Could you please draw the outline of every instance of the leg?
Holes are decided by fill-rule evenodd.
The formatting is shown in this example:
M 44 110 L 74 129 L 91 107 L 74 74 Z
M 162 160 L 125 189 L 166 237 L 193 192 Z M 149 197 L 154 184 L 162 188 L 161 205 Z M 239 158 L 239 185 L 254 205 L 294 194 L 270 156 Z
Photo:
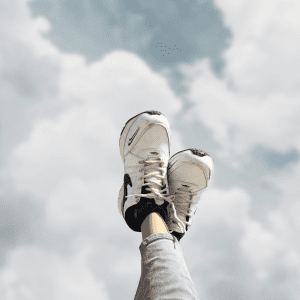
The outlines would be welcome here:
M 158 213 L 154 212 L 155 213 L 150 213 L 145 219 L 143 222 L 141 227 L 142 237 L 143 240 L 149 236 L 156 233 L 169 233 L 167 226 L 162 218 Z
M 188 270 L 186 266 L 178 240 L 171 234 L 169 232 L 161 216 L 156 213 L 150 213 L 143 222 L 141 228 L 143 241 L 140 246 L 140 250 L 142 258 L 141 267 L 142 265 L 141 275 L 139 285 L 135 296 L 135 300 L 144 300 L 148 299 L 152 300 L 157 299 L 163 300 L 168 299 L 188 299 L 199 300 L 199 297 L 195 288 Z

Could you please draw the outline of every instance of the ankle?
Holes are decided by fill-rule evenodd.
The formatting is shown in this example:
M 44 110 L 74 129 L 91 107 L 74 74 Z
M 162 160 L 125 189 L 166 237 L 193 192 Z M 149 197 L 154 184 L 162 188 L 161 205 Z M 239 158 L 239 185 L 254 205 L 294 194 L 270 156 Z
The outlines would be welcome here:
M 149 236 L 156 233 L 169 233 L 167 226 L 160 214 L 156 212 L 152 212 L 147 216 L 143 222 L 141 227 L 142 237 L 143 240 Z

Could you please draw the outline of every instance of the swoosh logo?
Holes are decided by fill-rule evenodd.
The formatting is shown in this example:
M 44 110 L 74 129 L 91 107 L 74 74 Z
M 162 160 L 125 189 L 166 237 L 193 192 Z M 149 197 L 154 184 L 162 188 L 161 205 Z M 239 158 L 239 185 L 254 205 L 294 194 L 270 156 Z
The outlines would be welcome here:
M 124 176 L 124 192 L 123 199 L 122 204 L 123 202 L 122 208 L 122 212 L 124 217 L 124 208 L 125 202 L 126 202 L 128 198 L 125 197 L 128 195 L 127 185 L 131 185 L 129 186 L 132 187 L 132 184 L 131 179 L 129 175 L 129 174 L 126 173 Z
M 140 128 L 140 126 L 135 132 L 131 138 L 129 139 L 128 146 L 130 146 L 137 134 Z

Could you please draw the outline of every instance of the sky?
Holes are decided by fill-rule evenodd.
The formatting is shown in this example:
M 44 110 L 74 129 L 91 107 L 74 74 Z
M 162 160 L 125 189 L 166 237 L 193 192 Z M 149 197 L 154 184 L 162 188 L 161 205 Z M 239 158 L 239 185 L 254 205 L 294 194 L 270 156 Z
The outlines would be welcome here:
M 88 299 L 92 300 L 133 299 L 138 285 L 141 269 L 139 246 L 142 241 L 141 233 L 133 232 L 118 211 L 117 200 L 124 174 L 119 148 L 120 133 L 126 121 L 144 110 L 159 110 L 168 118 L 171 128 L 171 155 L 188 148 L 198 148 L 210 154 L 214 161 L 214 171 L 208 187 L 201 199 L 192 225 L 180 244 L 189 270 L 201 300 L 227 300 L 298 300 L 300 292 L 300 129 L 300 18 L 300 2 L 296 0 L 218 0 L 140 1 L 102 0 L 0 0 L 0 300 L 35 300 Z

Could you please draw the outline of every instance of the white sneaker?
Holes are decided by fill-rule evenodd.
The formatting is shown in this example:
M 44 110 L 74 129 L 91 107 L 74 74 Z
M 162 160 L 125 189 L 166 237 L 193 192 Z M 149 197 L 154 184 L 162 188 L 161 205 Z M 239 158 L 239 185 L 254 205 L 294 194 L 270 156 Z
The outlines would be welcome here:
M 184 235 L 192 223 L 199 201 L 207 186 L 212 174 L 213 166 L 213 159 L 204 151 L 192 148 L 178 152 L 169 159 L 168 170 L 169 193 L 173 198 L 167 208 L 169 217 L 166 221 L 171 234 L 173 234 L 179 241 Z M 174 221 L 178 217 L 180 221 Z
M 120 152 L 124 166 L 124 182 L 120 190 L 118 198 L 118 209 L 128 225 L 133 231 L 140 232 L 142 223 L 149 213 L 156 211 L 158 207 L 165 203 L 168 198 L 167 165 L 170 154 L 170 131 L 169 124 L 166 118 L 162 113 L 155 111 L 147 111 L 139 114 L 127 121 L 121 133 L 119 144 L 120 148 Z

